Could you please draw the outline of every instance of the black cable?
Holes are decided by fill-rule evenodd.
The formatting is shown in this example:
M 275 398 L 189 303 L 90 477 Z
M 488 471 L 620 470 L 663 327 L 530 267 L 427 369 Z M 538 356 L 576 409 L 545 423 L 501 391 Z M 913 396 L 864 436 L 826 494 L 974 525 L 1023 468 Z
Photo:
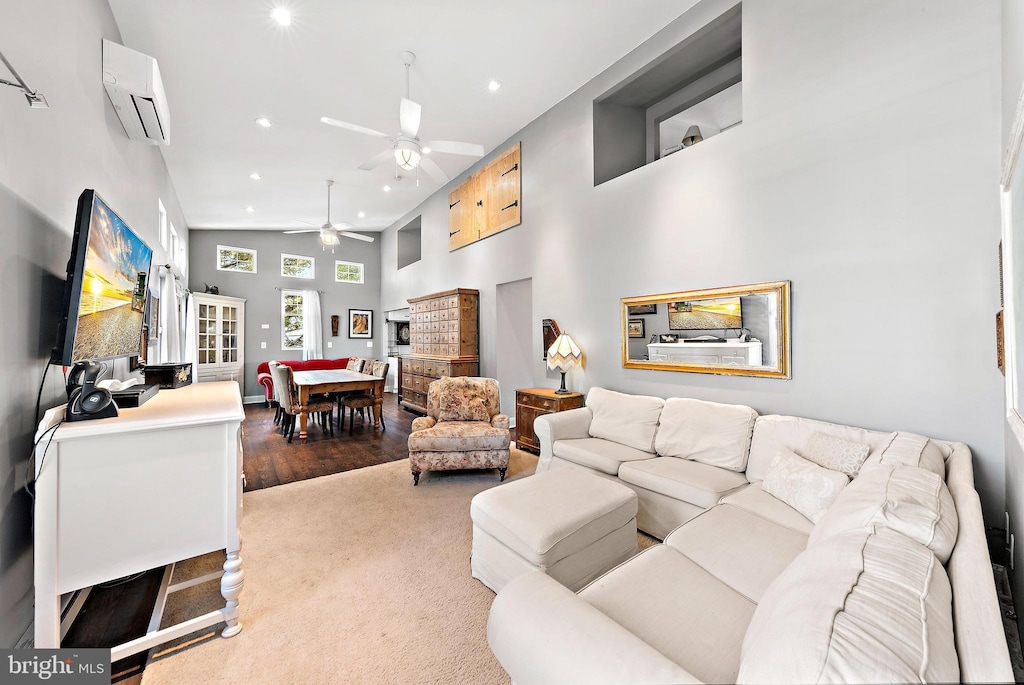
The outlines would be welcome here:
M 44 372 L 37 393 L 37 399 L 35 407 L 35 420 L 34 425 L 38 426 L 40 418 L 41 398 L 49 368 L 50 368 L 51 364 L 47 363 L 44 368 Z
M 54 433 L 63 423 L 65 419 L 61 418 L 56 425 L 52 426 L 42 433 L 36 440 L 33 446 L 32 452 L 26 466 L 26 481 L 24 487 L 34 503 L 35 499 L 34 489 L 29 487 L 30 483 L 34 484 L 35 478 L 30 478 L 31 469 L 33 465 L 35 453 L 39 444 L 48 433 L 50 436 L 40 458 L 38 471 L 41 472 L 43 466 L 45 461 L 45 457 L 53 438 Z

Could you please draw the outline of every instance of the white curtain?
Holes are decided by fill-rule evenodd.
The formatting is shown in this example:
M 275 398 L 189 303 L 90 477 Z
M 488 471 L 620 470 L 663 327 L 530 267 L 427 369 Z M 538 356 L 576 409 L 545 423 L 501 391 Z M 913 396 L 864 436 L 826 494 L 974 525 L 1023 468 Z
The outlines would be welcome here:
M 168 268 L 161 267 L 159 322 L 159 363 L 171 363 L 181 361 L 181 349 L 179 315 L 179 305 L 177 297 L 177 290 L 174 275 Z
M 320 303 L 319 292 L 315 290 L 302 290 L 304 308 L 303 317 L 303 360 L 318 359 L 323 358 L 322 317 Z
M 194 299 L 192 294 L 188 292 L 185 302 L 185 336 L 183 340 L 184 352 L 182 360 L 193 365 L 191 378 L 196 382 L 198 379 L 198 370 L 195 366 L 198 360 L 198 344 L 197 325 L 198 319 Z

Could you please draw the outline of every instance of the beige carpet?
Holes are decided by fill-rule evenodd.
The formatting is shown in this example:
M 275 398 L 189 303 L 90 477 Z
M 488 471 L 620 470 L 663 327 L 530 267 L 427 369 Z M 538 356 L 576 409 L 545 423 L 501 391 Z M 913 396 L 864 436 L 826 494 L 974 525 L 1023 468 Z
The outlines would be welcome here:
M 486 621 L 494 594 L 470 575 L 471 527 L 469 504 L 473 495 L 498 484 L 496 472 L 425 473 L 418 487 L 413 488 L 407 462 L 401 461 L 245 493 L 242 531 L 245 584 L 241 597 L 242 632 L 231 640 L 218 637 L 223 624 L 155 650 L 144 672 L 143 685 L 194 683 L 509 683 L 509 679 L 491 653 L 486 641 Z M 162 623 L 169 625 L 223 606 L 216 582 L 172 594 Z M 223 553 L 203 556 L 180 566 L 177 577 L 192 577 L 218 568 L 225 558 Z M 537 458 L 513 448 L 508 477 L 515 480 L 534 473 Z M 641 549 L 656 542 L 641 534 Z
M 157 650 L 144 671 L 143 685 L 194 683 L 505 683 L 509 680 L 486 644 L 486 620 L 494 594 L 470 575 L 471 524 L 468 504 L 474 494 L 499 484 L 495 471 L 424 474 L 418 487 L 413 488 L 407 462 L 402 461 L 245 493 L 242 529 L 245 584 L 240 600 L 243 631 L 232 639 L 222 639 L 212 630 Z M 215 582 L 172 595 L 163 623 L 167 625 L 222 605 Z M 534 473 L 536 457 L 514 449 L 507 478 L 515 479 Z M 223 554 L 194 559 L 186 571 L 190 576 L 223 562 Z

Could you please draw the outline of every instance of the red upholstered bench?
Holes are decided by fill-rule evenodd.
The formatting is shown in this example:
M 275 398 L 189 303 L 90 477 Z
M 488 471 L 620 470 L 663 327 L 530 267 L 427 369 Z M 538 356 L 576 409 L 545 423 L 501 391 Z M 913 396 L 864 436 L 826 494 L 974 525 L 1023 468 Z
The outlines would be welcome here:
M 339 369 L 344 369 L 350 358 L 340 358 L 338 359 L 320 359 L 304 361 L 300 360 L 278 360 L 279 363 L 289 366 L 295 371 Z M 265 405 L 269 406 L 274 400 L 273 380 L 269 371 L 269 362 L 261 362 L 257 368 L 257 381 L 265 387 Z

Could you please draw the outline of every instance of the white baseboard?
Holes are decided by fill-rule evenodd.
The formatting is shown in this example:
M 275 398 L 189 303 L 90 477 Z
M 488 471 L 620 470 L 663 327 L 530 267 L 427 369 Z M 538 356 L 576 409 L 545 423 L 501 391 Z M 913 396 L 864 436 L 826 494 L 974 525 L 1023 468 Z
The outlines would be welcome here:
M 254 395 L 250 396 L 243 396 L 243 404 L 260 404 L 265 403 L 266 399 L 264 395 Z

